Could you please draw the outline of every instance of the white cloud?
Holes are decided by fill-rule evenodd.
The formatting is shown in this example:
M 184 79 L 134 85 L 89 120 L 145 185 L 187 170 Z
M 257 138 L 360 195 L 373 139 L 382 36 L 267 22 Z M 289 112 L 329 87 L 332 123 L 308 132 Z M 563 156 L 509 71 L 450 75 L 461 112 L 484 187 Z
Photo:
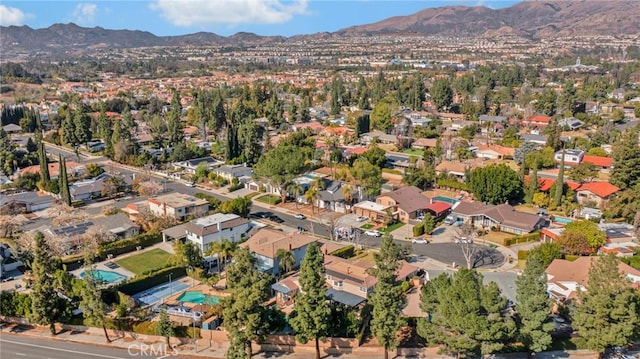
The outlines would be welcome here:
M 89 24 L 93 23 L 98 9 L 98 5 L 91 3 L 80 3 L 76 5 L 76 6 L 72 14 L 74 20 L 73 21 L 79 24 Z
M 164 18 L 175 25 L 184 27 L 223 24 L 229 25 L 246 24 L 269 24 L 284 23 L 288 21 L 295 15 L 302 15 L 307 13 L 308 0 L 295 0 L 286 2 L 279 0 L 158 0 L 150 6 L 155 9 L 159 10 Z
M 28 16 L 19 9 L 17 8 L 8 7 L 4 5 L 0 5 L 0 25 L 3 26 L 18 25 L 22 25 L 24 21 Z

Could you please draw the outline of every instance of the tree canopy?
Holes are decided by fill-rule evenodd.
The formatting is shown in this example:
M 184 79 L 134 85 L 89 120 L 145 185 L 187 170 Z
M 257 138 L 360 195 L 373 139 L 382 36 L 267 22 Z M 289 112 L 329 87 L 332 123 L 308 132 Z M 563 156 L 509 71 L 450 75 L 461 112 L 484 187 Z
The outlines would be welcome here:
M 521 179 L 515 171 L 503 164 L 477 168 L 471 172 L 468 179 L 468 183 L 472 192 L 477 200 L 494 204 L 500 204 L 508 202 L 516 202 L 521 200 L 523 195 L 523 187 Z

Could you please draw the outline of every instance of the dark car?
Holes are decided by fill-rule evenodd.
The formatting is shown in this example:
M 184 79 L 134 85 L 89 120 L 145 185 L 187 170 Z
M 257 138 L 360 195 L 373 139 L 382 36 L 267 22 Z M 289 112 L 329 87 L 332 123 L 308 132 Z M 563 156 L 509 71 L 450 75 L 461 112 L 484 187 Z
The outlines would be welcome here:
M 275 215 L 271 215 L 270 217 L 269 215 L 269 220 L 270 220 L 277 223 L 282 223 L 285 221 L 279 217 Z

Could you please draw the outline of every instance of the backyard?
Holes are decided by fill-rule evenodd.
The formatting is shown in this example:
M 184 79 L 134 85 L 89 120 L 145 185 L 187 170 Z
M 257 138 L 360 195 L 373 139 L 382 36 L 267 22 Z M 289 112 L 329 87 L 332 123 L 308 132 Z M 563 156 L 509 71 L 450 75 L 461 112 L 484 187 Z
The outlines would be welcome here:
M 130 271 L 138 275 L 148 271 L 165 267 L 171 259 L 171 254 L 161 249 L 157 248 L 116 261 L 117 264 Z

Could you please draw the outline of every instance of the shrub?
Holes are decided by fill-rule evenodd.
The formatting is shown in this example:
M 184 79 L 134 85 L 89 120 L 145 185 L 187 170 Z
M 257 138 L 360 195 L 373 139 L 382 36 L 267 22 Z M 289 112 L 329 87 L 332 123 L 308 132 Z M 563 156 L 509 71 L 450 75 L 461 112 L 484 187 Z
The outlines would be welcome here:
M 456 181 L 456 180 L 443 179 L 439 179 L 435 182 L 438 187 L 442 187 L 460 190 L 468 191 L 469 189 L 468 185 L 465 183 Z
M 420 236 L 424 234 L 424 225 L 422 222 L 417 224 L 413 227 L 413 235 L 416 237 Z
M 134 251 L 138 246 L 146 247 L 162 242 L 162 233 L 147 233 L 141 234 L 133 238 L 100 244 L 99 255 L 100 258 L 106 257 L 107 254 L 112 254 L 115 256 Z
M 331 255 L 339 257 L 346 259 L 353 257 L 355 253 L 355 248 L 352 244 L 347 246 L 336 250 L 329 254 Z
M 517 244 L 536 241 L 540 238 L 540 232 L 536 231 L 528 234 L 508 238 L 503 241 L 503 245 L 507 246 L 511 246 Z
M 230 186 L 229 186 L 228 190 L 229 192 L 233 192 L 238 190 L 244 188 L 244 185 L 241 183 L 235 183 Z
M 404 293 L 408 291 L 408 290 L 412 288 L 412 283 L 408 281 L 403 281 L 400 286 L 400 289 L 402 293 Z
M 575 255 L 565 255 L 565 258 L 564 259 L 568 261 L 574 261 L 580 257 L 581 256 Z
M 186 275 L 186 269 L 182 267 L 173 267 L 164 268 L 146 275 L 137 276 L 120 284 L 118 287 L 119 291 L 127 295 L 132 295 L 143 291 L 168 281 L 169 274 L 174 279 L 181 277 Z
M 529 252 L 530 251 L 524 250 L 519 250 L 517 254 L 518 261 L 519 260 L 526 260 L 528 256 Z

